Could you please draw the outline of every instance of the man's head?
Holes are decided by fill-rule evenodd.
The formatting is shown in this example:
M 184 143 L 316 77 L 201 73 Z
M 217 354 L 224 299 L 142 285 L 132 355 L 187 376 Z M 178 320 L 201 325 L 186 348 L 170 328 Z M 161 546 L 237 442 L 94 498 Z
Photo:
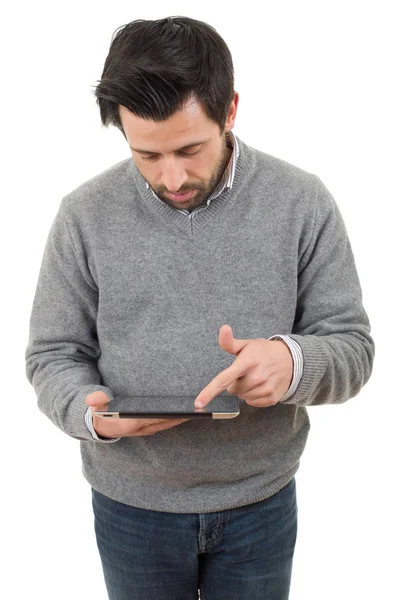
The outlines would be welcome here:
M 138 169 L 161 199 L 174 207 L 191 209 L 202 203 L 219 181 L 230 157 L 230 152 L 226 145 L 226 133 L 234 127 L 239 94 L 234 92 L 234 75 L 231 54 L 225 42 L 210 25 L 185 17 L 170 17 L 156 21 L 136 20 L 118 30 L 112 41 L 100 81 L 95 91 L 103 125 L 114 125 L 120 129 L 128 143 Z M 169 194 L 194 190 L 191 199 L 179 201 Z

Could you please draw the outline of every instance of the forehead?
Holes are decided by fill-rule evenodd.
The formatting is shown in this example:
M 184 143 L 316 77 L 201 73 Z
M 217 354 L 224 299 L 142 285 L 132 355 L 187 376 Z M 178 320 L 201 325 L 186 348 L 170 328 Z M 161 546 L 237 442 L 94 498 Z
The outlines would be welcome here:
M 124 107 L 120 105 L 120 118 L 129 144 L 134 147 L 155 152 L 173 150 L 190 144 L 195 141 L 208 138 L 214 133 L 218 136 L 219 132 L 218 124 L 208 118 L 199 102 L 194 99 L 186 103 L 182 110 L 176 112 L 165 121 L 158 122 L 141 118 L 133 114 Z

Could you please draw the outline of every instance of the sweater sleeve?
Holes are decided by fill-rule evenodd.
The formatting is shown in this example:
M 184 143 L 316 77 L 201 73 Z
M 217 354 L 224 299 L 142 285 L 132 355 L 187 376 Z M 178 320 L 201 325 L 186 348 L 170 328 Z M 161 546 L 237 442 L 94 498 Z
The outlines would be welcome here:
M 290 336 L 300 345 L 303 355 L 303 375 L 295 393 L 282 403 L 301 405 L 313 405 L 342 403 L 357 394 L 370 377 L 375 349 L 370 333 L 370 323 L 362 303 L 362 294 L 351 247 L 341 214 L 332 196 L 318 177 L 313 224 L 308 237 L 304 236 L 300 247 L 299 258 L 297 306 L 294 326 Z
M 44 252 L 30 319 L 29 341 L 25 353 L 27 378 L 34 388 L 40 409 L 57 427 L 70 436 L 80 440 L 90 440 L 97 444 L 85 423 L 85 412 L 88 407 L 84 400 L 90 392 L 102 390 L 112 400 L 112 391 L 102 384 L 101 377 L 96 365 L 100 352 L 96 329 L 96 322 L 98 299 L 98 290 L 82 253 L 75 248 L 70 232 L 64 200 L 60 206 L 49 233 Z

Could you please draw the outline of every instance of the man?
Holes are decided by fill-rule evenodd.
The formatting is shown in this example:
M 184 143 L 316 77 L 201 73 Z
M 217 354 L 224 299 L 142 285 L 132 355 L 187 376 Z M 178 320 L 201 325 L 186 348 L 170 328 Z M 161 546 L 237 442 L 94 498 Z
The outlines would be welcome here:
M 185 17 L 130 22 L 115 34 L 96 93 L 103 124 L 120 128 L 132 155 L 64 196 L 48 237 L 32 311 L 29 343 L 26 353 L 28 378 L 35 388 L 40 409 L 67 434 L 80 440 L 84 475 L 92 487 L 96 537 L 110 599 L 195 599 L 199 591 L 203 600 L 288 599 L 297 525 L 295 478 L 310 426 L 306 406 L 343 402 L 358 393 L 371 374 L 374 350 L 349 241 L 336 203 L 318 177 L 250 147 L 233 134 L 239 95 L 234 91 L 232 57 L 225 43 L 211 26 Z M 195 406 L 204 406 L 224 390 L 240 399 L 240 417 L 226 421 L 170 419 L 102 419 L 93 412 L 106 408 L 114 396 L 165 396 L 192 395 Z

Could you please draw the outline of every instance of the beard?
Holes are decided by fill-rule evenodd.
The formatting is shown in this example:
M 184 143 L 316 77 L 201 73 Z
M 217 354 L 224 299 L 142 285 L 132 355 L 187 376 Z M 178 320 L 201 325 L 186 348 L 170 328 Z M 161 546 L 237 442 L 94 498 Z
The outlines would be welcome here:
M 206 204 L 207 199 L 215 189 L 220 181 L 229 162 L 233 150 L 225 142 L 222 147 L 220 156 L 215 166 L 212 171 L 210 178 L 207 183 L 192 185 L 188 184 L 179 190 L 180 193 L 184 193 L 185 191 L 196 190 L 195 195 L 186 202 L 176 202 L 167 197 L 163 193 L 165 190 L 160 191 L 153 188 L 153 190 L 162 201 L 172 207 L 175 208 L 187 210 L 191 212 L 203 204 Z

